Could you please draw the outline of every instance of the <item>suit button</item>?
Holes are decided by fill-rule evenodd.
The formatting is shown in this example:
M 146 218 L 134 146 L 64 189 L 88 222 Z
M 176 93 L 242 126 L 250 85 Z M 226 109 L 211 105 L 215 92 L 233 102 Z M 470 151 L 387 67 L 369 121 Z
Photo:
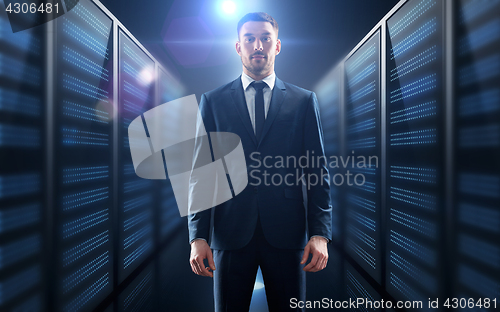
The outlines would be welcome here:
M 254 194 L 257 194 L 258 192 L 258 188 L 256 187 L 254 187 Z

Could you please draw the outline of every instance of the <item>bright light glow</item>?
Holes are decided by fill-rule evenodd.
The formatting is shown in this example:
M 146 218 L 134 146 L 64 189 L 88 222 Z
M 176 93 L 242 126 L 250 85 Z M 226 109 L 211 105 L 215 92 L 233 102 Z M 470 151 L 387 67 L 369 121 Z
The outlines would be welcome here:
M 139 77 L 137 77 L 138 82 L 142 85 L 146 86 L 150 84 L 154 79 L 154 71 L 148 68 L 144 68 L 139 74 Z
M 261 282 L 256 281 L 254 285 L 254 290 L 256 290 L 264 288 L 264 284 Z
M 231 14 L 235 13 L 236 9 L 236 4 L 232 1 L 224 1 L 222 4 L 222 8 L 223 12 L 227 14 Z

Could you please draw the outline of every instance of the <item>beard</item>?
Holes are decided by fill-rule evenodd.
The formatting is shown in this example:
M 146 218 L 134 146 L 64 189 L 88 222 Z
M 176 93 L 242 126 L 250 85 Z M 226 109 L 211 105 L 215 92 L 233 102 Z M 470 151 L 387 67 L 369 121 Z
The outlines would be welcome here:
M 272 65 L 273 61 L 266 58 L 263 59 L 259 62 L 257 62 L 253 61 L 251 57 L 246 58 L 246 60 L 242 57 L 241 56 L 241 60 L 244 67 L 251 73 L 258 76 L 266 72 L 272 68 Z

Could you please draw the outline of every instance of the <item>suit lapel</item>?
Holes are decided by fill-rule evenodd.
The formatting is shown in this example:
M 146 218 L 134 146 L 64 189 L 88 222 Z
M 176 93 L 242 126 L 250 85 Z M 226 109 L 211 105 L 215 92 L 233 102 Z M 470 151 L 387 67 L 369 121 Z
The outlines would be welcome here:
M 231 88 L 231 96 L 233 100 L 233 103 L 237 110 L 239 114 L 243 124 L 252 139 L 253 143 L 257 146 L 258 143 L 253 128 L 247 106 L 246 100 L 244 95 L 243 88 L 241 80 L 241 76 L 233 82 Z
M 260 141 L 262 141 L 268 132 L 278 113 L 286 95 L 286 89 L 282 81 L 276 77 L 275 84 L 272 95 L 269 109 L 264 125 L 264 127 Z

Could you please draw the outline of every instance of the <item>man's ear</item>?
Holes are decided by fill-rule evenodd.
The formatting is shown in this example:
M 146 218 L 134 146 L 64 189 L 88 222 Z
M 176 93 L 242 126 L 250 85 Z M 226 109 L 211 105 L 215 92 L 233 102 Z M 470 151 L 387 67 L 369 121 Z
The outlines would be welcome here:
M 236 52 L 241 56 L 241 44 L 238 40 L 235 45 Z
M 277 39 L 276 48 L 275 56 L 276 55 L 278 55 L 281 51 L 281 43 L 280 39 Z

